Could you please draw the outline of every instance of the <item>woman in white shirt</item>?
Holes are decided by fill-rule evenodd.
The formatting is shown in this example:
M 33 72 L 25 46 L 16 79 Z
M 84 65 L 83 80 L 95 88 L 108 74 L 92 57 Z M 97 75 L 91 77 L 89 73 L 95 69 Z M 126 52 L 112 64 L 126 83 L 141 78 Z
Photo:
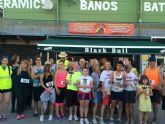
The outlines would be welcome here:
M 81 119 L 80 120 L 80 124 L 84 124 L 84 120 L 86 124 L 89 124 L 89 122 L 87 118 L 88 113 L 89 103 L 91 99 L 91 90 L 93 87 L 93 82 L 92 77 L 88 76 L 88 70 L 87 68 L 83 68 L 83 73 L 82 71 L 83 75 L 80 77 L 79 77 L 78 81 L 77 86 L 79 89 L 78 93 L 78 97 L 80 104 L 80 115 Z

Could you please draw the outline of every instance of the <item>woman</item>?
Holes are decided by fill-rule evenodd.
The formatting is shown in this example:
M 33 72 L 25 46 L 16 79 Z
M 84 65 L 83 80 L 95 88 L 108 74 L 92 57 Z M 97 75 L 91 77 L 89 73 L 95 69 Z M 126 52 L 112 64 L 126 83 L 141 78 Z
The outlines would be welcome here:
M 10 94 L 12 86 L 12 78 L 11 80 L 12 69 L 9 65 L 8 67 L 8 59 L 7 57 L 3 57 L 1 61 L 0 70 L 0 106 L 1 104 L 0 109 L 0 120 L 5 120 L 6 118 L 6 114 L 8 107 L 10 99 Z
M 30 81 L 31 79 L 30 74 L 28 70 L 28 61 L 26 60 L 22 60 L 20 64 L 19 68 L 16 75 L 14 76 L 14 80 L 16 84 L 15 83 L 16 88 L 14 89 L 16 89 L 17 105 L 17 114 L 16 119 L 19 120 L 24 118 L 25 117 L 23 113 L 25 109 L 26 105 L 26 101 L 27 93 L 28 95 L 27 89 L 30 85 Z
M 16 94 L 16 89 L 14 88 L 16 88 L 15 84 L 16 82 L 14 80 L 15 75 L 17 75 L 17 71 L 19 67 L 20 57 L 17 55 L 13 55 L 12 58 L 11 63 L 12 69 L 12 73 L 13 71 L 11 78 L 12 76 L 12 88 L 11 97 L 12 103 L 11 112 L 14 113 L 15 112 L 15 108 Z
M 44 91 L 41 95 L 40 97 L 41 99 L 42 104 L 41 105 L 41 112 L 40 121 L 44 121 L 44 113 L 45 113 L 47 109 L 48 104 L 49 100 L 51 104 L 50 106 L 50 110 L 49 119 L 47 120 L 51 121 L 53 118 L 53 107 L 55 100 L 55 91 L 53 87 L 53 77 L 51 72 L 51 68 L 50 68 L 51 66 L 49 62 L 46 62 L 44 68 L 44 74 L 41 74 L 40 76 L 41 86 L 43 87 Z
M 93 119 L 92 120 L 94 124 L 97 124 L 98 123 L 96 119 L 96 115 L 97 109 L 99 104 L 101 104 L 101 92 L 102 86 L 100 82 L 100 67 L 98 66 L 97 65 L 94 69 L 94 71 L 91 75 L 91 76 L 93 79 L 93 84 L 94 82 L 93 87 L 93 101 L 94 105 L 93 110 Z
M 83 75 L 80 77 L 79 77 L 78 81 L 77 86 L 79 89 L 78 93 L 78 97 L 80 104 L 80 115 L 81 119 L 80 120 L 80 124 L 84 124 L 84 120 L 86 124 L 89 124 L 89 122 L 87 118 L 88 114 L 89 103 L 91 99 L 91 90 L 93 87 L 93 82 L 92 77 L 88 76 L 88 70 L 87 68 L 83 68 L 82 73 Z
M 78 120 L 77 113 L 78 100 L 77 99 L 77 91 L 78 93 L 77 83 L 79 78 L 82 74 L 82 73 L 78 71 L 78 63 L 74 62 L 73 65 L 73 71 L 69 72 L 66 79 L 67 80 L 67 84 L 66 97 L 66 103 L 69 108 L 70 115 L 69 116 L 68 120 L 70 120 L 70 122 L 73 118 L 73 116 L 75 121 L 76 119 L 76 121 Z M 74 109 L 74 116 L 73 115 L 73 107 Z
M 111 93 L 112 100 L 111 111 L 110 121 L 113 122 L 114 120 L 114 114 L 116 105 L 118 105 L 118 121 L 121 122 L 122 113 L 123 101 L 123 91 L 124 87 L 123 80 L 123 72 L 121 71 L 123 66 L 123 62 L 121 61 L 120 60 L 117 64 L 116 71 L 114 71 L 112 78 L 112 80 Z
M 64 105 L 65 92 L 66 88 L 66 82 L 65 82 L 66 80 L 67 72 L 64 68 L 64 61 L 60 60 L 58 63 L 58 68 L 55 73 L 54 78 L 55 87 L 56 93 L 56 101 L 55 106 L 56 104 L 56 110 L 57 120 L 61 120 L 64 116 L 64 109 L 63 111 L 64 107 L 63 109 Z

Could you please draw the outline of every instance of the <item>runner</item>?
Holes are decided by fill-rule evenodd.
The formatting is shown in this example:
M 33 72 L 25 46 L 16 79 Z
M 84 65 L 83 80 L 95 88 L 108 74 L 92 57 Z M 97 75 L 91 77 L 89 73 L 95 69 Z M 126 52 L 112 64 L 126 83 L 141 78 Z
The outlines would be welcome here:
M 84 124 L 84 120 L 85 122 L 85 124 L 89 124 L 88 117 L 87 119 L 88 113 L 89 103 L 91 99 L 92 95 L 91 97 L 91 91 L 93 87 L 93 81 L 91 77 L 89 76 L 88 75 L 88 70 L 89 69 L 85 68 L 81 71 L 83 71 L 82 74 L 84 74 L 80 77 L 79 77 L 77 86 L 79 89 L 78 93 L 78 97 L 80 104 L 80 124 Z
M 1 60 L 0 71 L 0 120 L 5 120 L 7 118 L 6 115 L 7 110 L 9 105 L 10 99 L 11 90 L 12 86 L 11 73 L 12 75 L 12 69 L 8 64 L 8 59 L 7 57 L 3 57 Z

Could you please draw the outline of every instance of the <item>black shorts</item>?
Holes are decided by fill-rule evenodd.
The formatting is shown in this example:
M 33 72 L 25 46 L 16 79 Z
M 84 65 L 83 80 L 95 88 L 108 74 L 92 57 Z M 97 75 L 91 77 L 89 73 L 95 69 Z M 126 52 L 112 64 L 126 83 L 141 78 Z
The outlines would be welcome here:
M 121 101 L 122 103 L 123 99 L 123 92 L 117 92 L 111 91 L 111 94 L 112 100 Z
M 157 90 L 153 89 L 152 92 L 153 92 L 153 96 L 151 96 L 151 102 L 154 103 L 160 103 L 160 101 L 161 95 L 159 90 Z
M 43 88 L 41 87 L 33 87 L 33 95 L 34 101 L 40 101 L 40 95 L 42 94 L 43 90 Z
M 0 88 L 0 94 L 11 92 L 12 89 L 5 89 L 1 90 Z
M 162 110 L 165 110 L 165 96 L 162 96 Z
M 57 88 L 60 90 L 60 94 L 57 94 L 56 92 L 56 103 L 63 103 L 64 101 L 66 92 L 66 88 Z
M 66 103 L 68 107 L 72 107 L 74 105 L 78 105 L 77 91 L 70 90 L 66 90 Z
M 124 101 L 126 103 L 132 103 L 132 104 L 136 102 L 136 91 L 130 91 L 124 90 L 123 93 L 124 97 L 123 95 Z

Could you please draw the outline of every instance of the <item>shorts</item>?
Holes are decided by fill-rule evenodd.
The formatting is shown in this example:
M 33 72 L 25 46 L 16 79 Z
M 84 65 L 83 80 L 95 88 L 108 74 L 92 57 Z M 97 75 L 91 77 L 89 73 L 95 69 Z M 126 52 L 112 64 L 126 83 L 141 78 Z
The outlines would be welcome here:
M 100 103 L 102 98 L 101 99 L 102 95 L 101 92 L 95 92 L 95 95 L 93 99 L 93 103 L 97 104 Z
M 91 93 L 78 93 L 78 95 L 77 95 L 79 100 L 91 100 L 92 96 L 91 98 Z
M 106 98 L 102 99 L 102 104 L 106 106 L 108 106 L 110 104 L 111 100 L 111 95 L 107 95 Z
M 132 103 L 132 104 L 136 102 L 136 91 L 130 91 L 124 90 L 123 93 L 124 102 L 127 103 Z
M 40 96 L 44 90 L 43 89 L 42 87 L 33 87 L 33 93 L 34 101 L 37 101 L 35 102 L 40 101 Z
M 111 94 L 112 100 L 121 101 L 122 103 L 123 99 L 123 92 L 117 92 L 111 91 Z
M 162 96 L 162 110 L 165 110 L 165 96 Z
M 60 90 L 60 94 L 57 94 L 56 92 L 56 103 L 63 103 L 64 101 L 66 92 L 66 88 L 57 88 Z
M 78 105 L 77 92 L 78 91 L 68 90 L 70 89 L 66 90 L 66 103 L 68 107 L 72 107 L 74 105 Z
M 160 101 L 161 95 L 159 90 L 157 90 L 153 89 L 152 92 L 153 92 L 153 96 L 149 97 L 151 98 L 151 102 L 154 103 L 160 103 Z
M 0 88 L 0 94 L 7 93 L 12 91 L 12 89 L 5 89 L 1 90 Z
M 41 101 L 46 102 L 46 101 L 50 101 L 52 103 L 56 102 L 55 101 L 55 90 L 53 88 L 50 93 L 48 93 L 45 91 L 42 93 L 40 97 Z

